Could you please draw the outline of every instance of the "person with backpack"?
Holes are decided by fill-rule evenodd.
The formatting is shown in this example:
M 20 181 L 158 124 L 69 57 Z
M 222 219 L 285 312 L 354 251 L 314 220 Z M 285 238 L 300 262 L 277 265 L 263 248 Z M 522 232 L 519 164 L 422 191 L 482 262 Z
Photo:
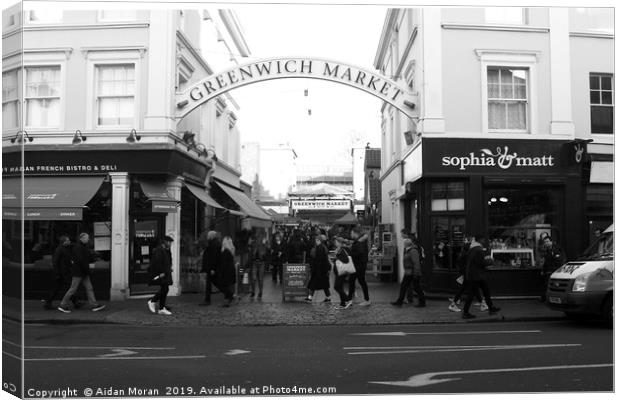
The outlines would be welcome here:
M 335 254 L 334 268 L 333 268 L 335 275 L 334 290 L 339 294 L 340 302 L 339 309 L 348 309 L 353 303 L 345 292 L 344 287 L 345 282 L 349 274 L 339 274 L 336 264 L 336 260 L 346 264 L 349 262 L 349 254 L 344 247 L 345 239 L 339 236 L 334 239 L 334 243 L 336 247 Z
M 156 313 L 160 315 L 171 315 L 170 310 L 166 308 L 166 302 L 169 286 L 173 284 L 172 277 L 172 259 L 170 247 L 173 240 L 170 236 L 166 236 L 160 240 L 158 246 L 154 249 L 149 267 L 149 271 L 151 279 L 149 285 L 155 286 L 159 286 L 159 290 L 147 303 L 149 309 L 152 313 Z M 158 310 L 156 310 L 155 303 L 158 303 Z
M 403 257 L 404 275 L 402 280 L 398 299 L 390 304 L 397 306 L 402 306 L 409 286 L 413 286 L 413 289 L 418 297 L 418 302 L 415 307 L 426 307 L 426 300 L 424 292 L 421 287 L 422 269 L 420 253 L 419 248 L 413 244 L 412 239 L 406 239 L 402 242 L 404 246 Z

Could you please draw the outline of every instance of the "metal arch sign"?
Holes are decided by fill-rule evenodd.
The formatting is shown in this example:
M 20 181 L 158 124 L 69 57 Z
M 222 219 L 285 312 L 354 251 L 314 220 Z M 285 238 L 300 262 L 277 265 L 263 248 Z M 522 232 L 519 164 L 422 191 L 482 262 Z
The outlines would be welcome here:
M 297 57 L 279 58 L 265 59 L 242 65 L 211 75 L 195 83 L 184 91 L 176 95 L 176 117 L 180 119 L 202 104 L 231 90 L 250 84 L 274 79 L 295 78 L 305 78 L 325 80 L 342 84 L 362 90 L 383 100 L 401 111 L 410 118 L 414 118 L 415 101 L 413 93 L 404 85 L 365 69 L 340 62 L 322 59 Z

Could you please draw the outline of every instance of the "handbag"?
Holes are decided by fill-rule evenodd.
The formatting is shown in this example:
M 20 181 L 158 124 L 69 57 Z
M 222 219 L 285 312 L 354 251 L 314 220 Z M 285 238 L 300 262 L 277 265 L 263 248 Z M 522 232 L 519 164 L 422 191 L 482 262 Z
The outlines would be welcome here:
M 356 272 L 355 269 L 351 256 L 347 254 L 348 259 L 348 263 L 344 263 L 338 259 L 336 259 L 336 269 L 338 276 L 341 276 L 347 274 L 353 274 Z

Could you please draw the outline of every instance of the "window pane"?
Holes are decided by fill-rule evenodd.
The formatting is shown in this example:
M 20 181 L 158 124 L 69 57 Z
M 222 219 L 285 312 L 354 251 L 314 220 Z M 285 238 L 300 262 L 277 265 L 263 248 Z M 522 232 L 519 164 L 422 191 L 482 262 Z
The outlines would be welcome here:
M 447 200 L 445 199 L 433 199 L 431 203 L 431 210 L 434 211 L 447 211 L 448 207 L 447 206 Z
M 133 124 L 134 110 L 134 98 L 122 98 L 119 102 L 119 125 L 129 125 Z
M 60 119 L 60 99 L 27 99 L 26 104 L 26 125 L 32 127 L 54 127 L 59 125 Z
M 17 71 L 7 72 L 2 74 L 2 91 L 3 101 L 8 101 L 8 100 L 17 98 Z
M 516 102 L 511 102 L 507 104 L 507 129 L 518 129 L 522 130 L 526 129 L 526 107 L 525 103 L 521 102 L 515 103 Z
M 2 125 L 3 129 L 8 129 L 13 128 L 18 126 L 17 121 L 17 102 L 11 102 L 3 103 L 2 108 Z
M 488 125 L 489 129 L 505 129 L 506 125 L 505 126 L 506 116 L 506 108 L 504 103 L 496 102 L 489 102 L 489 108 Z
M 431 186 L 431 195 L 432 199 L 445 199 L 447 196 L 447 187 L 445 183 L 433 183 Z
M 464 210 L 465 208 L 465 203 L 463 198 L 458 198 L 460 199 L 448 199 L 448 210 L 451 211 L 455 211 Z
M 601 103 L 600 96 L 600 92 L 596 90 L 591 90 L 590 93 L 590 103 L 593 104 L 599 104 Z
M 505 84 L 507 85 L 502 84 L 501 89 L 501 96 L 499 96 L 503 99 L 512 99 L 513 97 L 513 89 L 512 85 Z
M 60 95 L 60 67 L 33 67 L 26 69 L 26 97 L 58 96 Z
M 527 93 L 526 86 L 524 85 L 519 85 L 515 86 L 515 91 L 514 96 L 515 94 L 515 99 L 519 99 L 526 100 L 527 98 Z
M 524 85 L 526 84 L 526 80 L 527 72 L 526 70 L 512 70 L 512 71 L 514 78 L 514 83 L 520 85 Z
M 612 92 L 610 91 L 602 91 L 601 94 L 601 103 L 604 104 L 612 104 Z
M 495 69 L 489 68 L 487 72 L 487 80 L 489 84 L 498 84 L 499 82 L 499 70 Z
M 600 80 L 599 76 L 591 75 L 590 78 L 590 89 L 592 90 L 596 89 L 600 89 Z
M 488 87 L 488 97 L 491 98 L 499 98 L 500 96 L 500 85 L 498 84 L 489 84 Z
M 464 198 L 464 183 L 462 182 L 449 182 L 447 185 L 447 198 L 452 199 L 457 199 Z
M 98 125 L 118 125 L 119 118 L 118 117 L 118 99 L 112 98 L 103 98 L 99 100 Z
M 512 83 L 512 74 L 511 70 L 505 69 L 501 69 L 500 71 L 501 83 L 507 85 L 513 84 Z
M 601 77 L 601 88 L 604 90 L 611 90 L 612 88 L 612 84 L 611 82 L 612 80 L 610 76 L 605 76 Z
M 613 134 L 613 107 L 607 106 L 591 106 L 591 129 L 592 133 Z

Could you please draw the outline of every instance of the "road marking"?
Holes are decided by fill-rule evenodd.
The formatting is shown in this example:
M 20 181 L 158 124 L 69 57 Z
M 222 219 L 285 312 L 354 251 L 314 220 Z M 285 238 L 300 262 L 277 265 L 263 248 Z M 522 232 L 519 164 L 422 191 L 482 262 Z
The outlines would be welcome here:
M 175 350 L 175 347 L 143 347 L 121 346 L 95 346 L 91 347 L 87 346 L 27 346 L 24 348 L 35 349 L 54 349 L 77 350 L 87 350 L 91 349 L 96 350 L 116 350 L 120 349 L 141 350 Z
M 438 376 L 465 374 L 493 373 L 504 372 L 517 372 L 538 371 L 564 369 L 602 368 L 613 367 L 614 364 L 591 364 L 589 365 L 570 365 L 550 366 L 538 367 L 516 368 L 490 369 L 462 371 L 455 371 L 437 372 L 414 375 L 405 381 L 370 381 L 369 383 L 398 386 L 415 387 L 425 386 L 462 379 L 463 378 L 453 378 L 433 379 Z
M 412 332 L 408 333 L 404 332 L 380 332 L 358 333 L 353 333 L 349 335 L 370 336 L 395 336 L 418 335 L 455 335 L 478 334 L 511 334 L 534 333 L 540 333 L 543 331 L 537 330 L 510 330 L 508 331 L 462 331 L 440 332 Z
M 224 354 L 226 355 L 236 355 L 250 353 L 250 351 L 243 350 L 239 349 L 232 349 L 234 350 L 229 350 L 229 351 Z
M 545 344 L 541 345 L 499 345 L 477 346 L 413 346 L 391 347 L 345 347 L 344 350 L 376 350 L 374 351 L 362 351 L 348 352 L 349 355 L 365 355 L 388 354 L 406 354 L 430 352 L 451 352 L 474 351 L 497 350 L 509 350 L 526 349 L 543 348 L 566 347 L 574 347 L 581 346 L 581 344 Z
M 101 355 L 98 356 L 101 357 L 115 357 L 126 356 L 136 354 L 138 354 L 138 352 L 124 349 L 114 349 L 113 348 L 112 353 Z
M 3 342 L 10 345 L 17 347 L 22 347 L 21 345 L 5 339 L 3 339 L 2 342 Z
M 11 353 L 10 352 L 2 351 L 2 353 L 6 355 L 21 361 L 22 359 L 22 358 Z
M 24 361 L 80 361 L 103 360 L 143 360 L 166 359 L 201 359 L 207 357 L 203 355 L 201 356 L 148 356 L 126 357 L 79 357 L 57 358 L 34 358 L 24 359 Z

